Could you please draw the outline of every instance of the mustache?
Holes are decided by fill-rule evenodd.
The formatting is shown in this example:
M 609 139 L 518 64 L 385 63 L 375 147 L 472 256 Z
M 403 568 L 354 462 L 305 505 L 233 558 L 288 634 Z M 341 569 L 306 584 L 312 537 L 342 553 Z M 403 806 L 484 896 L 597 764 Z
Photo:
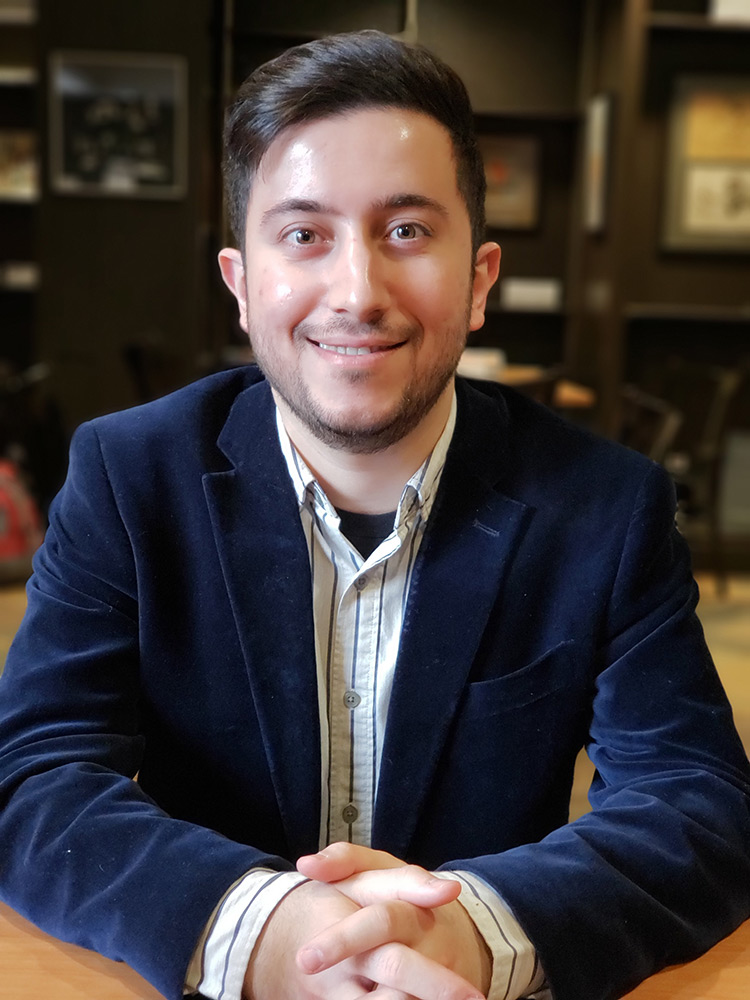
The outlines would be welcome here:
M 415 324 L 406 324 L 396 325 L 381 319 L 368 323 L 360 323 L 345 317 L 339 317 L 328 322 L 317 324 L 304 319 L 295 326 L 293 332 L 295 337 L 325 342 L 328 336 L 342 336 L 351 340 L 364 339 L 376 335 L 384 340 L 392 343 L 401 342 L 419 331 L 419 327 Z

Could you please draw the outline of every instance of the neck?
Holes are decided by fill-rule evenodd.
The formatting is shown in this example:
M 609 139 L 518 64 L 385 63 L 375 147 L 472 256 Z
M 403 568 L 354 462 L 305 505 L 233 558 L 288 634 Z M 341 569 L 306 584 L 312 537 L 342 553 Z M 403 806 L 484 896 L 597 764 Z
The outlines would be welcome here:
M 333 448 L 321 442 L 290 410 L 278 395 L 274 394 L 285 428 L 292 442 L 325 491 L 330 502 L 336 507 L 357 513 L 376 514 L 396 510 L 406 482 L 420 468 L 439 440 L 449 417 L 454 389 L 452 380 L 435 405 L 409 434 L 389 447 L 370 454 L 355 453 Z

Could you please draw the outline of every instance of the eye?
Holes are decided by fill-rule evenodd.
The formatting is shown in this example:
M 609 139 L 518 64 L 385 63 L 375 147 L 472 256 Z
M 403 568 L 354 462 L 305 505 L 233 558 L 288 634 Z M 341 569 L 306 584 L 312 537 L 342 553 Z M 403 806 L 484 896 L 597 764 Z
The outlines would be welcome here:
M 311 229 L 299 228 L 288 234 L 288 238 L 291 238 L 294 243 L 301 246 L 307 246 L 315 243 L 316 235 Z
M 409 223 L 402 223 L 395 227 L 392 232 L 396 239 L 400 241 L 407 241 L 415 239 L 423 233 L 420 230 L 415 224 Z

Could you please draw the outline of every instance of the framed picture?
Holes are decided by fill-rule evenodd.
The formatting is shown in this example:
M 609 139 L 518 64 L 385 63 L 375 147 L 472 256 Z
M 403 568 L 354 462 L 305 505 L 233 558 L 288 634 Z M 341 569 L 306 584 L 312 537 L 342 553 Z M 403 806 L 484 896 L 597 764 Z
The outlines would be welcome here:
M 0 199 L 7 201 L 34 201 L 38 195 L 38 178 L 36 138 L 32 131 L 20 130 L 0 129 Z
M 609 186 L 609 162 L 612 107 L 612 95 L 604 93 L 599 93 L 590 98 L 586 107 L 584 141 L 584 172 L 583 223 L 585 231 L 592 233 L 600 233 L 605 229 L 607 202 Z
M 540 143 L 538 138 L 533 136 L 507 136 L 480 134 L 478 138 L 484 162 L 487 183 L 486 204 L 487 225 L 494 228 L 527 230 L 537 227 L 539 220 L 540 184 Z
M 50 59 L 50 169 L 52 190 L 62 194 L 141 198 L 179 198 L 185 194 L 187 183 L 187 89 L 185 60 L 179 56 L 92 52 L 55 52 Z
M 750 22 L 750 0 L 710 0 L 709 11 L 709 17 L 717 22 L 721 22 L 741 24 Z
M 750 251 L 750 77 L 684 77 L 677 80 L 669 125 L 665 210 L 664 245 L 670 249 L 700 251 Z
M 37 14 L 37 5 L 36 0 L 0 0 L 0 24 L 31 24 L 36 20 Z

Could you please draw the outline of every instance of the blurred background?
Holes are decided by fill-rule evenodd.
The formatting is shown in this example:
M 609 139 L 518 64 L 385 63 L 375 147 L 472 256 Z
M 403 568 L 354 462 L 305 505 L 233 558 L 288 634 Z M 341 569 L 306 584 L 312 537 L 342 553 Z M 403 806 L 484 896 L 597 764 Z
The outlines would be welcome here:
M 374 27 L 429 46 L 459 71 L 472 97 L 487 171 L 489 236 L 503 246 L 503 270 L 483 329 L 472 335 L 463 370 L 512 383 L 572 419 L 639 449 L 666 466 L 678 487 L 680 527 L 688 537 L 704 589 L 703 614 L 723 622 L 714 642 L 733 657 L 737 694 L 750 713 L 744 675 L 750 643 L 750 0 L 315 0 L 108 0 L 0 0 L 0 581 L 0 630 L 9 639 L 21 610 L 30 554 L 43 534 L 48 504 L 64 477 L 69 436 L 82 420 L 152 398 L 210 372 L 247 361 L 249 353 L 216 267 L 216 252 L 228 242 L 220 182 L 221 125 L 227 100 L 246 73 L 292 44 L 342 30 Z

